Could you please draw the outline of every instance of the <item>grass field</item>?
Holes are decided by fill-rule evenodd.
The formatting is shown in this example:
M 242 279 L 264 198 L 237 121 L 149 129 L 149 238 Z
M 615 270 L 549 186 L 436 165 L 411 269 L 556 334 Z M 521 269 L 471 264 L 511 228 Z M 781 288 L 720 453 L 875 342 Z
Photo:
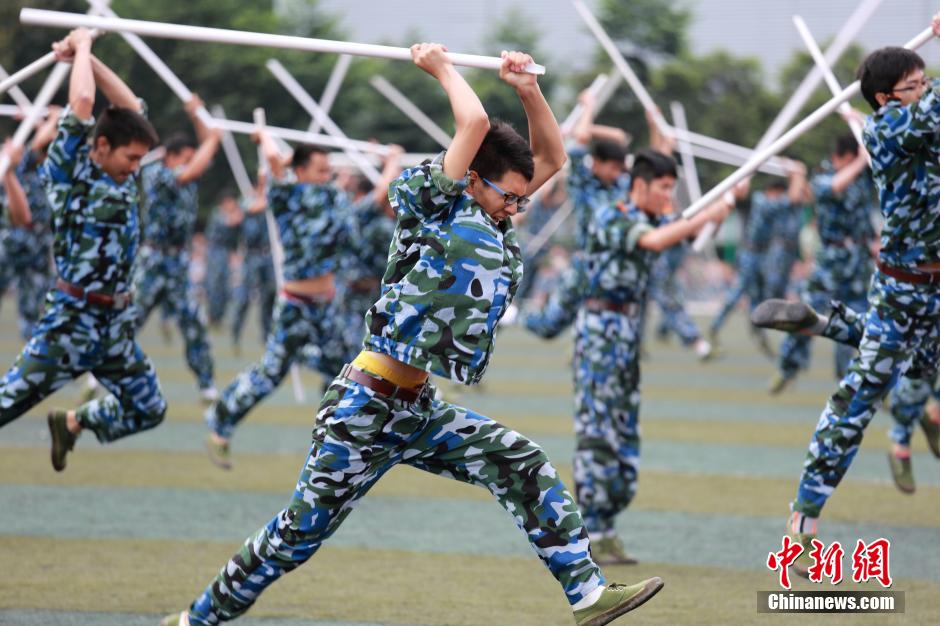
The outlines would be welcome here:
M 857 539 L 890 538 L 894 589 L 906 592 L 906 614 L 893 616 L 757 615 L 755 591 L 777 589 L 776 575 L 764 566 L 769 551 L 777 550 L 809 435 L 832 388 L 830 347 L 817 341 L 814 368 L 785 396 L 771 399 L 764 390 L 772 365 L 752 348 L 739 315 L 723 336 L 724 357 L 704 365 L 674 344 L 649 343 L 650 357 L 643 362 L 643 461 L 638 498 L 619 521 L 619 532 L 642 565 L 607 569 L 608 579 L 630 582 L 656 574 L 666 579 L 666 589 L 646 606 L 622 619 L 622 624 L 936 624 L 940 612 L 940 468 L 917 433 L 914 462 L 919 492 L 905 497 L 891 485 L 886 461 L 888 416 L 877 415 L 851 471 L 827 507 L 820 531 L 825 542 L 839 539 L 850 553 Z M 320 380 L 305 372 L 306 404 L 295 404 L 288 383 L 247 418 L 233 440 L 235 469 L 226 473 L 209 464 L 201 448 L 205 430 L 193 378 L 184 365 L 179 335 L 167 346 L 152 322 L 140 339 L 155 362 L 169 405 L 167 420 L 156 429 L 104 447 L 84 435 L 63 474 L 51 470 L 44 416 L 47 408 L 77 403 L 79 386 L 70 386 L 0 431 L 0 552 L 5 570 L 0 580 L 0 625 L 154 625 L 161 615 L 187 606 L 244 539 L 286 504 L 307 450 Z M 273 626 L 558 626 L 572 623 L 562 592 L 531 552 L 523 535 L 486 492 L 399 467 L 382 480 L 340 530 L 310 562 L 274 585 L 240 623 Z M 462 394 L 458 401 L 507 424 L 542 444 L 569 484 L 572 452 L 570 337 L 546 343 L 512 327 L 500 335 L 496 354 L 483 387 Z M 224 334 L 212 335 L 219 389 L 261 352 L 250 325 L 244 354 L 236 358 Z M 0 311 L 0 355 L 5 369 L 21 348 L 9 297 Z M 796 589 L 817 587 L 798 580 Z

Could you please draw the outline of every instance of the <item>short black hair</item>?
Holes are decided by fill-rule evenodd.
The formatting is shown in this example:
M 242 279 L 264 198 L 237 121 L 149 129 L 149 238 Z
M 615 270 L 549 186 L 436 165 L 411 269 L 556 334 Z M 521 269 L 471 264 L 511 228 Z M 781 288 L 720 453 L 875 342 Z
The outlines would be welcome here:
M 864 59 L 857 73 L 857 77 L 860 81 L 862 94 L 873 110 L 877 111 L 881 106 L 875 98 L 876 93 L 890 93 L 896 84 L 906 76 L 919 69 L 923 70 L 925 66 L 924 60 L 914 51 L 898 47 L 885 47 L 873 52 Z
M 163 144 L 167 154 L 172 155 L 176 155 L 187 149 L 196 149 L 197 145 L 194 139 L 185 133 L 175 133 L 166 138 Z
M 784 192 L 788 190 L 789 186 L 788 182 L 784 179 L 780 178 L 774 178 L 769 181 L 764 187 L 764 191 L 773 191 Z
M 839 136 L 836 140 L 833 149 L 833 154 L 840 157 L 847 155 L 857 156 L 859 153 L 859 145 L 854 135 L 847 133 Z
M 239 195 L 236 190 L 231 187 L 223 187 L 218 193 L 216 197 L 216 202 L 219 206 L 225 201 L 229 199 L 233 200 L 238 201 Z
M 308 144 L 300 144 L 293 151 L 290 166 L 294 168 L 302 167 L 308 164 L 311 158 L 316 154 L 328 155 L 328 151 L 321 147 Z
M 98 116 L 93 137 L 94 144 L 101 137 L 106 138 L 112 149 L 129 145 L 134 142 L 140 142 L 151 148 L 159 143 L 159 138 L 156 131 L 148 120 L 141 114 L 133 110 L 112 105 L 108 107 Z
M 490 119 L 490 128 L 479 148 L 470 165 L 470 169 L 477 172 L 481 177 L 496 181 L 501 178 L 509 171 L 517 172 L 524 177 L 527 181 L 531 181 L 534 175 L 534 160 L 531 148 L 526 140 L 519 135 L 509 123 L 495 119 Z
M 659 152 L 649 149 L 644 149 L 635 153 L 631 172 L 631 191 L 638 179 L 649 183 L 656 179 L 666 177 L 678 178 L 677 164 L 674 158 Z
M 627 152 L 627 146 L 617 141 L 611 140 L 598 140 L 592 143 L 591 153 L 593 158 L 598 161 L 616 161 L 623 165 L 626 158 Z
M 373 184 L 364 176 L 360 174 L 355 176 L 355 182 L 354 189 L 357 193 L 365 195 L 370 193 L 374 188 Z

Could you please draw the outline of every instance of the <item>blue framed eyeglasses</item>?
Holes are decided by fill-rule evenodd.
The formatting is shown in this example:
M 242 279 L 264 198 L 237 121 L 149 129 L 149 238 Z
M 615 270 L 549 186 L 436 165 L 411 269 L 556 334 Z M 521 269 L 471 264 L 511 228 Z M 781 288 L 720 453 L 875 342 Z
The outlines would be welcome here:
M 525 212 L 526 208 L 531 199 L 528 195 L 519 196 L 505 191 L 489 180 L 483 177 L 480 177 L 482 181 L 499 193 L 502 194 L 504 201 L 504 208 L 515 204 L 517 207 L 517 213 L 521 214 Z

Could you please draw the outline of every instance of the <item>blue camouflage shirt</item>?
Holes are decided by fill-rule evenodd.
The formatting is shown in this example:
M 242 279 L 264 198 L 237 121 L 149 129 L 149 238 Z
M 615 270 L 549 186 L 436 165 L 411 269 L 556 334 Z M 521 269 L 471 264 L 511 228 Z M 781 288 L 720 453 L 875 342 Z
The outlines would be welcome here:
M 330 184 L 296 183 L 293 174 L 289 172 L 285 180 L 270 182 L 267 190 L 268 206 L 276 221 L 284 253 L 283 276 L 285 281 L 302 280 L 334 272 L 337 268 L 337 255 L 345 237 L 346 221 L 338 208 L 345 203 L 345 196 L 339 189 Z
M 843 243 L 847 240 L 852 240 L 855 244 L 866 245 L 872 236 L 871 213 L 873 190 L 870 176 L 864 171 L 840 194 L 836 194 L 832 187 L 835 170 L 826 162 L 822 171 L 813 177 L 810 182 L 815 201 L 817 228 L 823 245 L 830 243 Z
M 120 185 L 108 176 L 90 157 L 89 138 L 94 127 L 94 119 L 80 120 L 70 108 L 66 108 L 59 122 L 57 136 L 49 146 L 48 155 L 41 167 L 52 215 L 55 235 L 53 252 L 57 273 L 63 280 L 80 286 L 86 290 L 111 294 L 130 291 L 131 270 L 139 247 L 138 184 L 133 176 Z
M 157 249 L 174 248 L 186 248 L 190 243 L 195 226 L 198 210 L 198 186 L 195 181 L 185 184 L 180 184 L 177 178 L 185 166 L 169 169 L 163 162 L 158 161 L 142 169 L 142 180 L 145 193 L 144 200 L 144 242 Z
M 206 236 L 208 245 L 231 252 L 237 250 L 241 233 L 241 223 L 232 224 L 228 224 L 221 210 L 217 210 L 212 215 L 206 229 Z
M 646 298 L 652 266 L 658 256 L 656 252 L 639 247 L 638 242 L 643 235 L 656 229 L 662 222 L 661 218 L 649 215 L 632 205 L 617 204 L 607 206 L 598 213 L 590 230 L 587 251 L 587 262 L 588 284 L 584 294 L 584 298 L 598 298 L 620 303 L 640 303 Z
M 349 215 L 348 247 L 347 262 L 344 271 L 344 278 L 350 282 L 366 279 L 380 279 L 384 274 L 388 264 L 389 248 L 394 234 L 396 221 L 386 214 L 384 209 L 374 201 L 371 193 L 349 206 Z
M 912 269 L 916 266 L 940 261 L 940 135 L 940 81 L 936 81 L 920 100 L 906 107 L 895 101 L 890 102 L 867 119 L 863 134 L 864 143 L 872 158 L 872 173 L 878 192 L 884 223 L 881 234 L 880 260 L 890 266 Z
M 242 241 L 247 253 L 270 254 L 270 246 L 267 223 L 267 219 L 264 211 L 252 212 L 246 210 L 241 226 L 240 232 Z
M 594 175 L 587 162 L 588 150 L 586 146 L 575 144 L 568 148 L 570 170 L 567 181 L 568 193 L 573 203 L 577 226 L 576 239 L 577 246 L 582 249 L 586 247 L 591 220 L 601 210 L 626 200 L 629 193 L 630 177 L 626 172 L 617 178 L 612 185 L 605 185 Z
M 495 345 L 494 334 L 498 322 L 511 302 L 523 271 L 521 253 L 511 219 L 494 222 L 466 191 L 467 179 L 452 180 L 444 173 L 442 152 L 432 161 L 404 171 L 389 187 L 389 199 L 397 214 L 397 222 L 390 248 L 387 268 L 383 278 L 382 294 L 366 315 L 365 349 L 389 355 L 412 366 L 464 384 L 474 384 L 482 378 Z
M 781 219 L 792 218 L 793 208 L 785 192 L 778 197 L 772 198 L 763 192 L 759 191 L 752 194 L 750 211 L 745 228 L 744 243 L 748 249 L 758 252 L 765 252 L 775 235 L 775 229 L 781 225 Z

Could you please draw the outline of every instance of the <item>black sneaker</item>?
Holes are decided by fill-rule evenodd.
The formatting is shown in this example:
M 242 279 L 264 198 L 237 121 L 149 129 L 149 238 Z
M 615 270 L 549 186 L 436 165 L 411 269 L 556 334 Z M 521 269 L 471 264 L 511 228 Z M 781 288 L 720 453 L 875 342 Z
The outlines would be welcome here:
M 62 410 L 53 410 L 48 413 L 47 421 L 51 437 L 51 459 L 52 465 L 56 472 L 60 472 L 64 470 L 66 466 L 66 456 L 73 449 L 77 436 L 69 431 L 67 425 L 67 412 Z
M 751 322 L 755 327 L 773 329 L 791 333 L 811 328 L 821 320 L 819 314 L 806 303 L 789 301 L 780 299 L 769 299 L 759 304 L 751 313 L 750 318 Z

